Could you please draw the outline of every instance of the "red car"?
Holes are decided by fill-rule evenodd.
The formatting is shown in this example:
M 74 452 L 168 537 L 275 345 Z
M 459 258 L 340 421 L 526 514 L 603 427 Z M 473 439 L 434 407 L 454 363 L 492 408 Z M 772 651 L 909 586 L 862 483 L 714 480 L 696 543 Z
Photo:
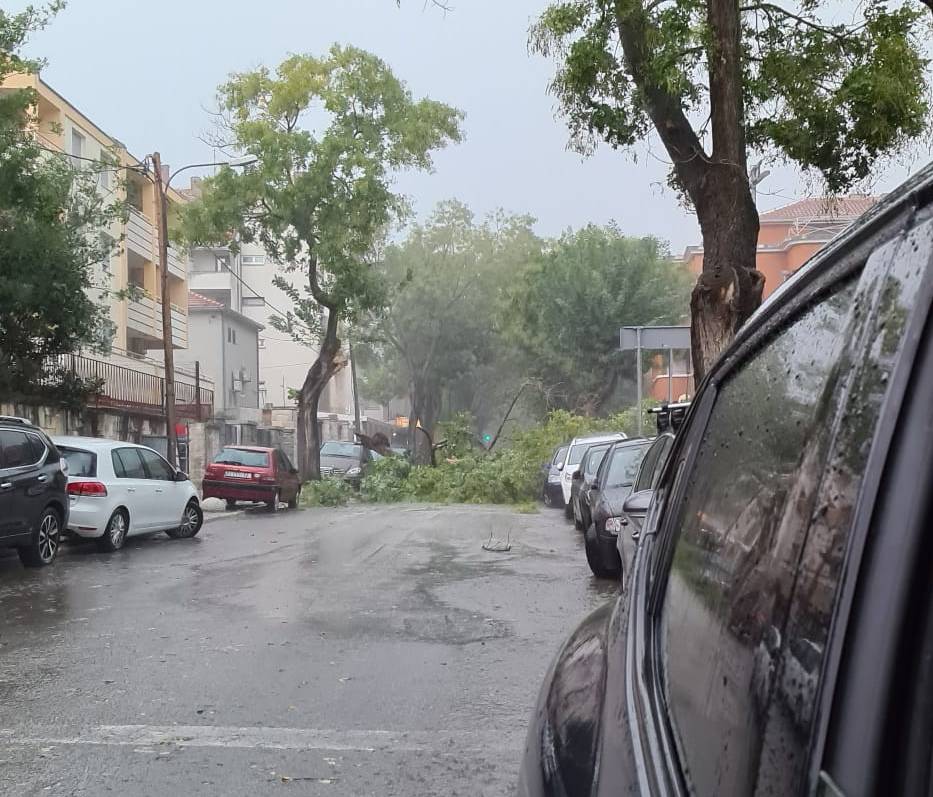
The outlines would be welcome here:
M 277 448 L 242 446 L 225 446 L 207 467 L 202 484 L 203 498 L 215 497 L 226 500 L 228 509 L 233 509 L 238 501 L 265 502 L 274 512 L 280 502 L 286 502 L 290 508 L 297 508 L 301 485 L 297 470 L 282 450 Z

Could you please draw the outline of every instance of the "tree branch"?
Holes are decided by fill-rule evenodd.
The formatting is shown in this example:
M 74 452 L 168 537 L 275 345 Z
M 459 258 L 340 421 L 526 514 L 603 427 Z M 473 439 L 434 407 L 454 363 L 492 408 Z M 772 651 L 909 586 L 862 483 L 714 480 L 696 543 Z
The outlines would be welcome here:
M 860 26 L 849 29 L 845 29 L 847 33 L 843 33 L 836 29 L 830 28 L 791 12 L 773 3 L 765 2 L 740 7 L 739 11 L 746 12 L 762 11 L 770 18 L 772 12 L 780 14 L 786 18 L 793 20 L 814 30 L 821 32 L 834 38 L 840 42 L 846 42 L 848 33 L 857 31 Z M 933 0 L 920 0 L 926 4 L 933 10 Z

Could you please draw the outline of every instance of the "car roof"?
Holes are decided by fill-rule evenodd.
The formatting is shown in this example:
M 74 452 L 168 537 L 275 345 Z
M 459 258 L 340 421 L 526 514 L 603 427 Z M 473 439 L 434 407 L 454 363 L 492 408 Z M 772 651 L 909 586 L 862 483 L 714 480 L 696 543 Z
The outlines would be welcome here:
M 130 447 L 149 448 L 130 442 L 111 439 L 80 436 L 53 436 L 52 439 L 56 446 L 60 446 L 90 449 L 108 449 L 112 447 Z
M 588 442 L 593 443 L 626 439 L 622 433 L 606 433 L 608 434 L 584 436 L 574 438 L 569 445 L 575 445 Z
M 224 445 L 221 450 L 227 449 L 228 450 L 237 450 L 261 453 L 268 453 L 274 451 L 275 447 L 242 446 L 244 445 Z

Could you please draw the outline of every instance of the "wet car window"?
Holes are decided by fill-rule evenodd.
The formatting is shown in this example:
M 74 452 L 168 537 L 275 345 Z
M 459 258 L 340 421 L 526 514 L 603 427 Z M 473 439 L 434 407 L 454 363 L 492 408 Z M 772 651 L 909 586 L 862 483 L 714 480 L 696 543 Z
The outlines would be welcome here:
M 361 446 L 352 443 L 331 441 L 323 444 L 320 451 L 321 455 L 326 456 L 335 456 L 359 458 L 361 453 Z
M 583 469 L 585 477 L 592 477 L 598 469 L 609 447 L 609 444 L 599 446 L 593 446 L 587 453 L 585 466 Z
M 639 469 L 633 492 L 638 492 L 650 488 L 652 484 L 655 472 L 658 466 L 667 438 L 658 438 L 650 447 Z
M 91 477 L 96 476 L 96 455 L 89 451 L 64 447 L 60 447 L 60 452 L 68 464 L 68 472 L 70 476 Z
M 0 467 L 7 468 L 21 467 L 32 464 L 36 461 L 29 439 L 25 433 L 13 430 L 2 430 L 0 434 Z
M 634 483 L 637 472 L 648 446 L 643 446 L 627 446 L 623 448 L 617 448 L 613 451 L 606 478 L 605 490 Z
M 781 522 L 801 456 L 817 425 L 826 421 L 824 396 L 832 392 L 841 369 L 836 368 L 846 342 L 845 330 L 856 285 L 852 281 L 807 311 L 747 363 L 721 388 L 687 484 L 663 611 L 663 657 L 672 724 L 688 782 L 697 795 L 749 794 L 755 791 L 761 752 L 768 729 L 765 721 L 774 690 L 773 647 L 784 626 L 795 567 L 816 485 L 796 492 L 801 518 L 795 525 Z M 801 678 L 807 670 L 804 665 L 790 677 Z M 775 732 L 790 733 L 789 726 Z
M 146 479 L 147 475 L 142 461 L 137 448 L 125 448 L 115 449 L 112 453 L 112 460 L 115 473 L 118 477 L 136 479 Z
M 174 477 L 174 472 L 167 462 L 155 452 L 147 449 L 137 449 L 146 466 L 150 479 L 156 480 L 171 481 Z
M 213 460 L 214 464 L 227 464 L 248 467 L 255 467 L 264 468 L 269 466 L 268 452 L 254 451 L 232 448 L 223 448 Z

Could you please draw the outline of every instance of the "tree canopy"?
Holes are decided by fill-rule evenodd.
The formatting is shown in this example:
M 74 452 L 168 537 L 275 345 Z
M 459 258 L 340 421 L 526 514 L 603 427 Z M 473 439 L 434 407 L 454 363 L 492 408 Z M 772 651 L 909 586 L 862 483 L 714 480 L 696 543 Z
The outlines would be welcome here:
M 512 285 L 507 328 L 513 340 L 525 354 L 528 370 L 545 389 L 550 405 L 589 414 L 604 412 L 618 385 L 623 363 L 619 347 L 619 328 L 624 325 L 658 325 L 682 323 L 687 315 L 690 278 L 683 264 L 669 259 L 666 247 L 654 238 L 627 238 L 615 227 L 589 227 L 565 234 L 545 251 Z
M 293 309 L 275 325 L 318 351 L 299 393 L 299 465 L 304 477 L 319 478 L 317 412 L 320 395 L 330 378 L 347 363 L 338 334 L 340 324 L 382 304 L 384 287 L 372 266 L 373 250 L 389 225 L 406 211 L 403 199 L 393 192 L 392 178 L 401 169 L 431 169 L 431 152 L 460 139 L 460 112 L 430 99 L 414 100 L 405 86 L 381 59 L 355 47 L 334 45 L 325 56 L 292 55 L 273 71 L 265 67 L 231 76 L 218 90 L 221 120 L 221 144 L 258 159 L 257 165 L 241 173 L 227 167 L 205 182 L 203 200 L 184 209 L 184 237 L 197 244 L 231 240 L 231 230 L 243 241 L 258 241 L 281 267 L 299 277 L 297 284 L 282 278 L 278 284 L 292 299 Z
M 831 192 L 843 191 L 866 176 L 878 157 L 897 152 L 929 129 L 929 89 L 923 45 L 930 26 L 926 11 L 915 1 L 868 0 L 858 5 L 855 18 L 841 22 L 835 4 L 804 0 L 793 7 L 762 0 L 614 0 L 570 0 L 550 4 L 531 29 L 532 48 L 559 61 L 551 87 L 570 126 L 572 145 L 587 153 L 600 140 L 615 148 L 628 148 L 655 132 L 671 160 L 671 181 L 695 207 L 703 235 L 704 268 L 691 297 L 694 365 L 701 376 L 760 302 L 764 277 L 754 268 L 758 218 L 748 183 L 748 151 L 791 161 L 822 176 Z

